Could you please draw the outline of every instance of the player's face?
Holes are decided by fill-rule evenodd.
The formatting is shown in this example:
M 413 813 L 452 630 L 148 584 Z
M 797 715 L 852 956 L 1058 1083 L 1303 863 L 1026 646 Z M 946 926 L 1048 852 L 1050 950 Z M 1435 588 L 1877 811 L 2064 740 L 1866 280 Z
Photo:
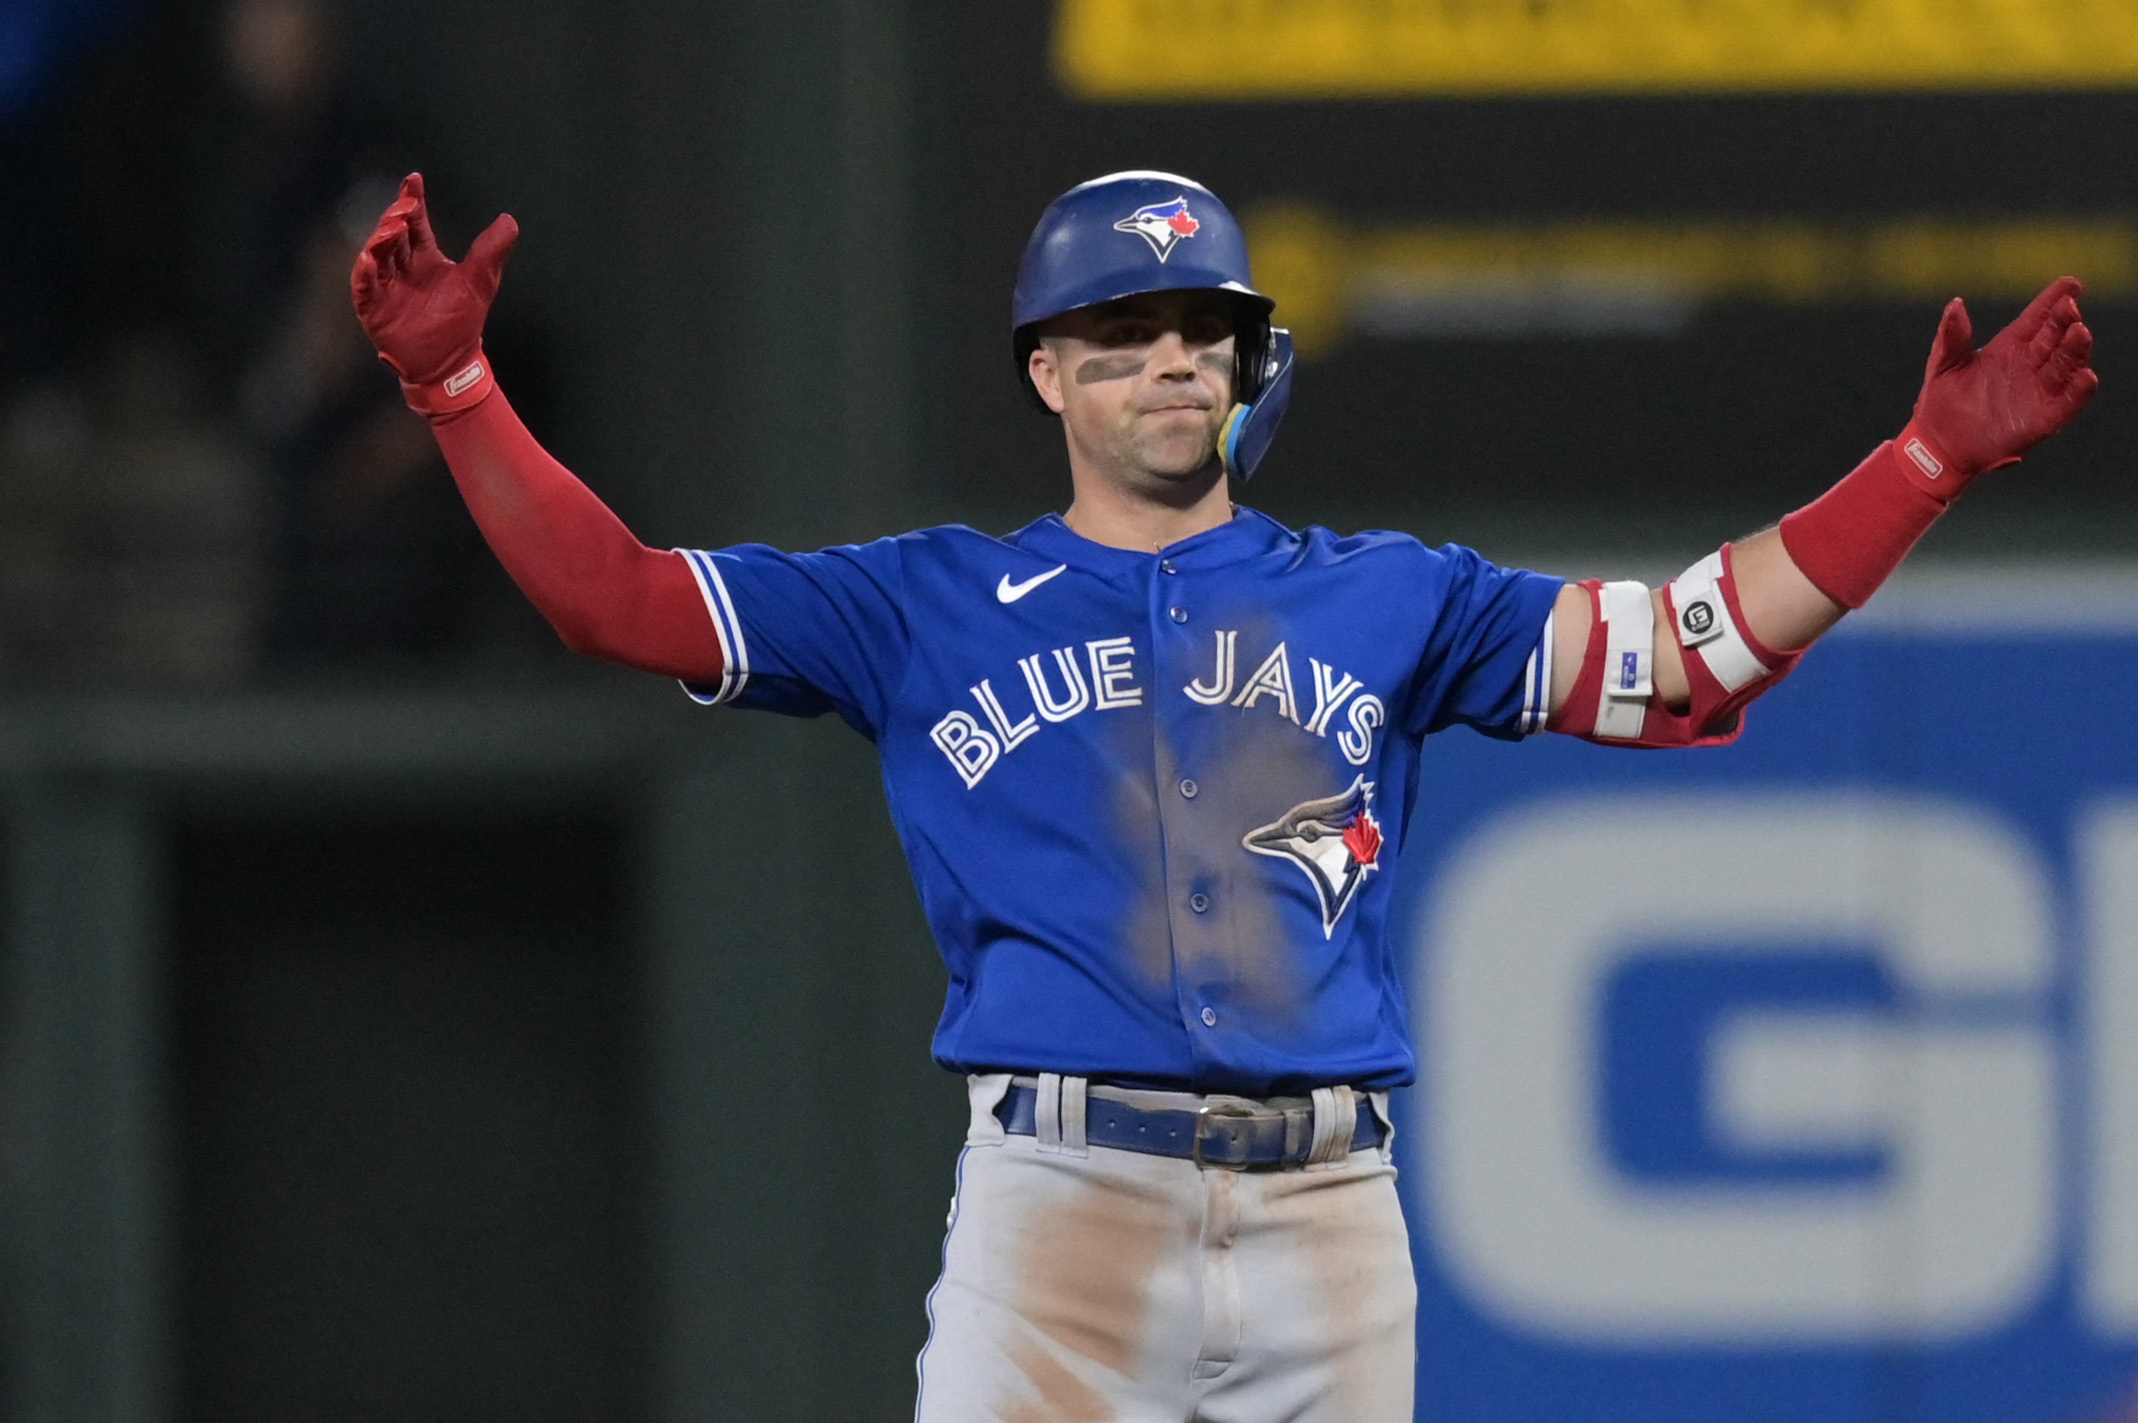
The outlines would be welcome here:
M 1073 454 L 1133 486 L 1155 492 L 1205 476 L 1216 459 L 1216 438 L 1230 407 L 1235 352 L 1231 300 L 1216 291 L 1174 291 L 1135 296 L 1072 312 L 1049 323 L 1031 365 L 1035 385 L 1050 406 L 1062 414 Z

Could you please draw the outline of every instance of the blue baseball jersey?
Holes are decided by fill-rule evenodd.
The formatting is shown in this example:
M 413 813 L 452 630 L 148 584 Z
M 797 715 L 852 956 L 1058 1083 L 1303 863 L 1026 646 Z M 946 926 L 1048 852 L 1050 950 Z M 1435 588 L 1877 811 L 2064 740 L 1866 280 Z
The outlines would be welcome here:
M 690 554 L 728 662 L 720 685 L 690 689 L 700 700 L 808 716 L 834 711 L 878 746 L 892 816 L 950 978 L 934 1056 L 954 1071 L 1020 1069 L 1260 1096 L 1343 1082 L 1375 1089 L 1409 1082 L 1415 1065 L 1388 919 L 1427 734 L 1457 724 L 1509 739 L 1540 731 L 1549 705 L 1549 617 L 1561 580 L 1497 567 L 1464 547 L 1428 548 L 1404 534 L 1295 531 L 1244 509 L 1227 523 L 1153 554 L 1092 544 L 1051 515 L 1004 539 L 953 526 L 804 555 L 754 545 Z

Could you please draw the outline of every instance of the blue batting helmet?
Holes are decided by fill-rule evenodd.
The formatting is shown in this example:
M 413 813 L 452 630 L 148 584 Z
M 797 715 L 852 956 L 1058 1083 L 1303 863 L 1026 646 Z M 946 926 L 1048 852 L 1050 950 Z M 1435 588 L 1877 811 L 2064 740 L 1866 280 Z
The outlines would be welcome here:
M 1235 405 L 1220 434 L 1219 452 L 1229 470 L 1243 480 L 1252 475 L 1288 402 L 1293 353 L 1289 333 L 1270 325 L 1275 302 L 1253 287 L 1245 239 L 1235 218 L 1209 190 L 1187 178 L 1162 172 L 1135 170 L 1112 174 L 1078 185 L 1056 199 L 1042 215 L 1022 255 L 1012 302 L 1013 355 L 1029 390 L 1029 355 L 1039 342 L 1039 325 L 1066 312 L 1127 296 L 1167 290 L 1218 290 L 1235 296 Z

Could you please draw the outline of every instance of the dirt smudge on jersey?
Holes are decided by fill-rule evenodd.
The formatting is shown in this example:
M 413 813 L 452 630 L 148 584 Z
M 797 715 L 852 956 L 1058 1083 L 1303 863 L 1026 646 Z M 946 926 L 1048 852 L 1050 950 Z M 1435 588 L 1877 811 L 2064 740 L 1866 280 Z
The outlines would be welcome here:
M 1128 960 L 1142 981 L 1159 990 L 1171 989 L 1174 975 L 1174 954 L 1165 875 L 1164 828 L 1156 793 L 1169 765 L 1162 722 L 1122 719 L 1115 734 L 1122 739 L 1116 764 L 1139 767 L 1143 773 L 1117 776 L 1112 786 L 1112 815 L 1116 836 L 1136 847 L 1145 873 L 1129 898 L 1118 932 Z M 1155 750 L 1144 742 L 1146 724 L 1158 742 Z
M 1316 1012 L 1315 997 L 1338 960 L 1313 883 L 1297 864 L 1246 849 L 1243 838 L 1306 803 L 1342 795 L 1366 770 L 1347 761 L 1336 730 L 1309 731 L 1313 705 L 1295 682 L 1290 699 L 1265 691 L 1236 706 L 1254 662 L 1274 657 L 1281 642 L 1275 622 L 1264 612 L 1228 610 L 1207 615 L 1210 632 L 1186 666 L 1154 658 L 1150 694 L 1167 708 L 1163 716 L 1119 720 L 1108 764 L 1122 769 L 1112 790 L 1113 835 L 1149 864 L 1120 915 L 1118 939 L 1137 976 L 1154 988 L 1198 994 L 1207 986 L 1271 1026 L 1307 1020 Z M 1223 704 L 1181 709 L 1171 705 L 1196 678 L 1225 682 L 1209 648 L 1229 645 L 1239 653 Z M 1346 903 L 1333 938 L 1344 939 L 1363 910 L 1354 897 Z M 1306 651 L 1292 648 L 1285 655 L 1307 667 Z M 1369 879 L 1361 893 L 1379 888 Z
M 1194 982 L 1221 981 L 1234 1001 L 1263 1015 L 1284 1018 L 1307 1014 L 1312 986 L 1325 965 L 1327 946 L 1316 922 L 1302 935 L 1300 914 L 1286 912 L 1288 900 L 1310 893 L 1290 865 L 1248 852 L 1241 841 L 1246 834 L 1274 820 L 1296 804 L 1343 789 L 1329 747 L 1265 707 L 1227 712 L 1241 721 L 1204 751 L 1196 778 L 1198 814 L 1194 841 L 1167 850 L 1212 867 L 1209 913 L 1183 917 L 1177 951 L 1184 975 Z

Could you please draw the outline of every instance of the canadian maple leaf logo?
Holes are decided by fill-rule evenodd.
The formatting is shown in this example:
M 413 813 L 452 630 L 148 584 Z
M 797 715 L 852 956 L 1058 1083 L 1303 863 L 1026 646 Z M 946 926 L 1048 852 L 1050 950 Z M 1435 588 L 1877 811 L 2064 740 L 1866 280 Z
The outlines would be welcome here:
M 1342 835 L 1342 842 L 1357 863 L 1364 867 L 1376 864 L 1382 838 L 1377 825 L 1368 813 L 1361 811 Z
M 1181 237 L 1191 236 L 1199 229 L 1200 223 L 1190 215 L 1186 208 L 1182 207 L 1167 219 L 1168 226 Z

